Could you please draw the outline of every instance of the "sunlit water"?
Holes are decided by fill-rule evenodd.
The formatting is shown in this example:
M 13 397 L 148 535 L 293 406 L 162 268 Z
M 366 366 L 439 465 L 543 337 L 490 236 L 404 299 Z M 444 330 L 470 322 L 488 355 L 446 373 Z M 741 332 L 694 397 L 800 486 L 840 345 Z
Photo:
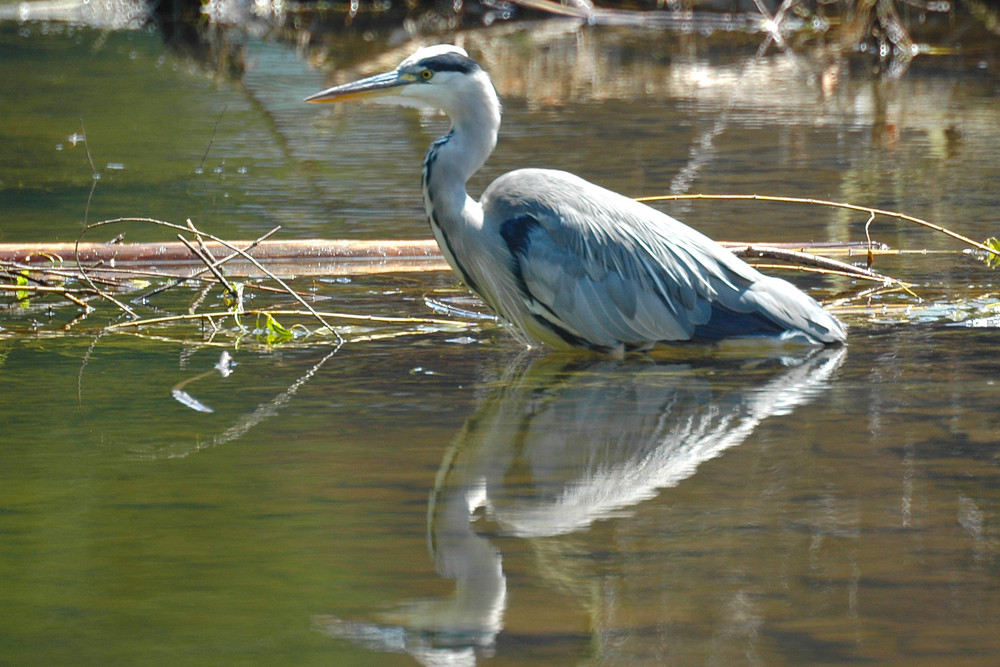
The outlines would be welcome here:
M 57 333 L 65 315 L 9 318 L 0 344 L 3 420 L 0 444 L 0 662 L 16 664 L 473 664 L 765 664 L 831 662 L 991 664 L 1000 650 L 998 333 L 992 272 L 965 257 L 886 264 L 922 288 L 971 287 L 985 312 L 951 316 L 952 305 L 900 324 L 854 322 L 846 350 L 690 349 L 619 361 L 527 353 L 497 324 L 371 341 L 359 330 L 338 350 L 329 341 L 273 348 L 218 339 Z M 411 238 L 426 235 L 418 193 L 419 159 L 442 120 L 405 110 L 325 108 L 298 103 L 329 80 L 283 46 L 247 39 L 243 80 L 220 79 L 163 46 L 156 32 L 106 33 L 60 26 L 0 25 L 0 224 L 0 240 L 71 240 L 86 222 L 124 214 L 195 220 L 223 236 L 246 239 L 281 223 L 290 236 Z M 500 148 L 475 185 L 523 164 L 561 166 L 629 194 L 740 192 L 840 199 L 906 211 L 957 228 L 976 239 L 994 234 L 1000 147 L 996 67 L 931 61 L 890 83 L 825 69 L 781 55 L 748 65 L 755 46 L 714 61 L 684 54 L 671 35 L 588 31 L 535 46 L 519 41 L 490 64 L 508 108 Z M 751 240 L 863 239 L 864 214 L 698 202 L 672 209 L 716 237 Z M 449 275 L 357 279 L 343 286 L 342 309 L 428 317 L 422 295 L 449 287 Z M 953 248 L 952 241 L 881 220 L 872 235 L 897 247 Z M 802 280 L 821 295 L 851 288 L 845 281 Z M 214 369 L 224 349 L 236 361 L 226 376 Z M 481 35 L 469 38 L 469 49 L 504 47 Z M 129 229 L 130 238 L 163 238 L 158 230 Z M 79 139 L 84 127 L 97 179 Z

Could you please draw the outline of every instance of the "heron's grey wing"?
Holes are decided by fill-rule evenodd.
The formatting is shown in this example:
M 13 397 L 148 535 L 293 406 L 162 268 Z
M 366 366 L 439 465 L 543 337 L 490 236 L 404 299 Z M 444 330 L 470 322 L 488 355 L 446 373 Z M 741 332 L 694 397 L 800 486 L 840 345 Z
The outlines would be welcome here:
M 658 341 L 708 339 L 757 334 L 777 334 L 796 327 L 791 320 L 803 320 L 815 303 L 786 282 L 767 278 L 700 233 L 655 210 L 563 172 L 530 169 L 513 172 L 497 180 L 482 197 L 485 224 L 496 226 L 511 255 L 511 268 L 527 308 L 536 321 L 551 328 L 571 345 L 586 341 L 592 346 L 642 346 Z
M 690 312 L 699 306 L 688 276 L 682 271 L 670 271 L 654 264 L 640 254 L 632 253 L 619 244 L 612 246 L 597 245 L 593 237 L 552 230 L 545 215 L 537 212 L 507 219 L 500 226 L 500 233 L 511 253 L 513 274 L 521 297 L 535 320 L 552 328 L 568 342 L 575 344 L 585 341 L 605 347 L 659 340 L 683 340 L 691 337 Z
M 622 343 L 636 345 L 659 340 L 690 340 L 698 324 L 707 324 L 712 316 L 711 302 L 721 292 L 743 289 L 755 278 L 731 271 L 696 234 L 667 216 L 570 175 L 546 170 L 519 170 L 499 179 L 482 197 L 486 224 L 495 223 L 512 256 L 518 285 L 536 321 L 542 319 L 586 341 L 612 347 Z

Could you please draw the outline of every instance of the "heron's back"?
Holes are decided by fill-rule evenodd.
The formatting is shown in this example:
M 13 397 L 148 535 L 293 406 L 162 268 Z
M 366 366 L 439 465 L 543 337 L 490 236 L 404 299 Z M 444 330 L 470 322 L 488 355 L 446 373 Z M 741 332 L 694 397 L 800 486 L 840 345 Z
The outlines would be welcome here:
M 494 247 L 501 246 L 496 258 L 505 264 L 492 272 L 508 271 L 508 284 L 492 297 L 507 303 L 491 305 L 517 324 L 546 340 L 600 349 L 643 348 L 662 341 L 713 340 L 736 336 L 773 335 L 798 332 L 821 344 L 844 341 L 844 326 L 809 297 L 784 280 L 765 276 L 701 233 L 655 209 L 561 171 L 528 169 L 507 173 L 492 184 L 482 196 L 483 233 Z

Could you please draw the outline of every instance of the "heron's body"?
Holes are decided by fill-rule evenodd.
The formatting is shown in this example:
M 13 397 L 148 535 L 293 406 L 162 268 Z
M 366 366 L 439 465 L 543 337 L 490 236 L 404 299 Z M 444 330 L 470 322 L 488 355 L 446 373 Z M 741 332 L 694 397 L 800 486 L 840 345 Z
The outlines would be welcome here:
M 334 101 L 351 97 L 398 93 L 388 100 L 407 105 L 433 105 L 445 111 L 452 120 L 452 131 L 432 144 L 424 160 L 422 182 L 425 207 L 434 235 L 449 263 L 473 291 L 506 320 L 530 337 L 556 347 L 585 348 L 605 352 L 650 348 L 659 343 L 752 336 L 795 337 L 818 345 L 844 341 L 844 327 L 817 303 L 786 281 L 765 276 L 707 237 L 659 211 L 562 171 L 524 168 L 502 176 L 487 188 L 478 203 L 467 194 L 466 181 L 483 165 L 495 147 L 500 121 L 500 103 L 486 73 L 457 47 L 439 46 L 419 50 L 392 72 L 324 91 L 308 99 L 315 101 Z

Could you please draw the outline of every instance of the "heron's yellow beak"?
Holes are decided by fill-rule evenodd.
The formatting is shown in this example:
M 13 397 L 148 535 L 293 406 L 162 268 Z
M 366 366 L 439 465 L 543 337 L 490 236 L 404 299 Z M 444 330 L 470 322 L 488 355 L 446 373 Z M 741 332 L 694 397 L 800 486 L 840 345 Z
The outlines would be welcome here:
M 305 98 L 306 102 L 328 103 L 360 99 L 368 99 L 386 96 L 398 93 L 399 88 L 414 81 L 412 77 L 394 70 L 390 72 L 374 75 L 355 82 L 339 85 L 317 93 Z

